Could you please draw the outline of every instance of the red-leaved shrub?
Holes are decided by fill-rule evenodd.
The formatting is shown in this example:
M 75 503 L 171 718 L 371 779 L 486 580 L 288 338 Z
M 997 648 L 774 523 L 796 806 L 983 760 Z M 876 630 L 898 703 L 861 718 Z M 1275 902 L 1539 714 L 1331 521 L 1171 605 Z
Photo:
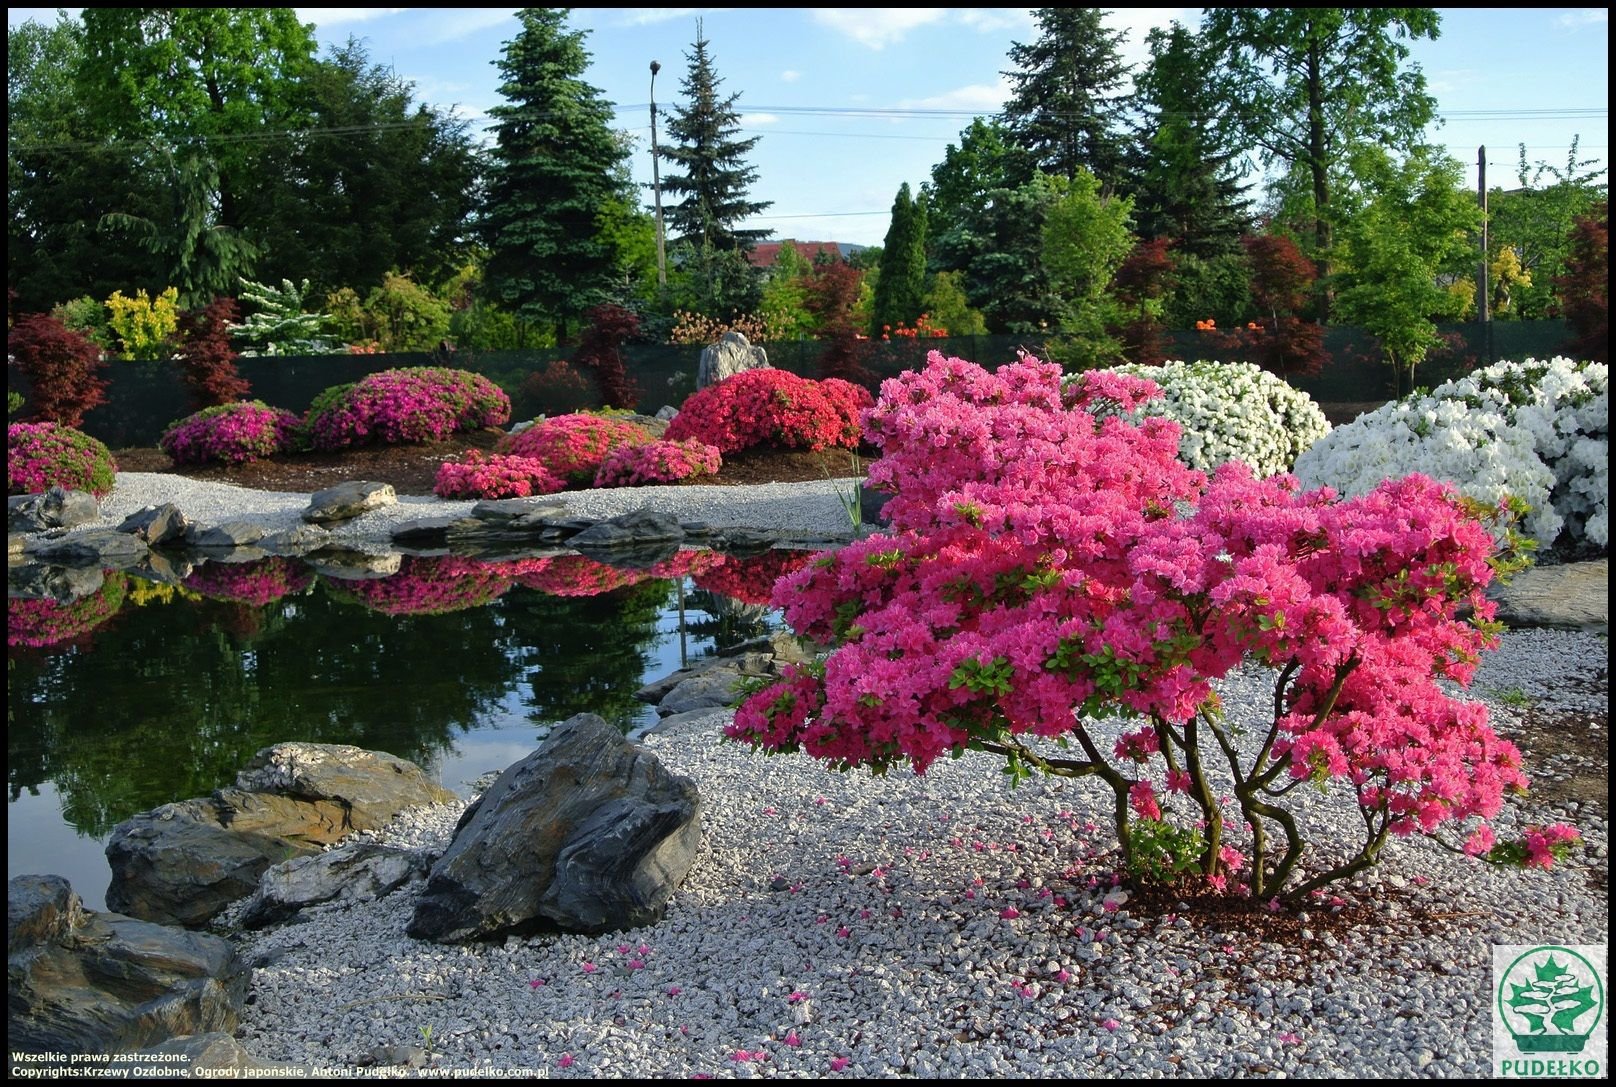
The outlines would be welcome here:
M 105 367 L 99 346 L 86 337 L 65 327 L 60 321 L 46 314 L 28 314 L 18 318 L 8 334 L 8 355 L 29 382 L 30 420 L 58 423 L 67 427 L 78 427 L 89 410 L 105 402 L 107 382 L 98 373 Z
M 230 344 L 229 326 L 240 318 L 240 310 L 234 298 L 217 298 L 200 310 L 183 311 L 178 318 L 179 345 L 178 354 L 183 379 L 198 409 L 245 399 L 250 390 L 250 384 L 239 373 L 234 363 L 239 354 Z

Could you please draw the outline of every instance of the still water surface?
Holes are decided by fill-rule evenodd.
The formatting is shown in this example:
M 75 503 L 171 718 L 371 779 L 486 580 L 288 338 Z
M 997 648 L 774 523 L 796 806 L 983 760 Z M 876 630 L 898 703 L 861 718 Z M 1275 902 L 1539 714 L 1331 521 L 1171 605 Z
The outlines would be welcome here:
M 396 575 L 356 580 L 320 574 L 296 560 L 273 558 L 242 564 L 208 563 L 174 586 L 109 571 L 100 589 L 70 603 L 13 598 L 8 601 L 8 877 L 28 873 L 62 874 L 92 909 L 102 909 L 109 874 L 103 848 L 113 826 L 136 813 L 232 784 L 237 770 L 261 748 L 287 740 L 350 744 L 411 759 L 461 795 L 479 774 L 508 766 L 534 750 L 547 725 L 584 711 L 597 713 L 630 734 L 655 722 L 655 709 L 633 697 L 643 683 L 780 625 L 765 603 L 774 577 L 809 560 L 808 553 L 774 551 L 752 558 L 686 551 L 649 569 L 620 569 L 574 555 L 490 563 L 455 557 L 403 557 Z

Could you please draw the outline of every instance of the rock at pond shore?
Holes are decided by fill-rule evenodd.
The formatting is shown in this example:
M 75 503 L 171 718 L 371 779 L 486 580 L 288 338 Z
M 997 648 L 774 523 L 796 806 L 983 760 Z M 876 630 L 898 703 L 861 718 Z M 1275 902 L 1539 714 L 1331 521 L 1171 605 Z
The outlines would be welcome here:
M 126 517 L 117 527 L 117 531 L 132 534 L 150 547 L 176 544 L 184 539 L 190 529 L 190 522 L 175 504 L 168 503 L 157 506 L 149 506 Z
M 8 883 L 8 1045 L 13 1052 L 78 1054 L 124 1052 L 165 1043 L 176 1036 L 235 1031 L 244 1000 L 250 971 L 228 942 L 217 937 L 173 929 L 115 914 L 86 911 L 66 881 L 57 876 L 18 876 Z
M 38 495 L 17 495 L 8 497 L 8 527 L 11 532 L 34 533 L 56 528 L 71 528 L 97 520 L 100 515 L 99 505 L 94 496 L 86 492 L 55 486 Z
M 390 755 L 345 745 L 286 743 L 260 751 L 238 776 L 235 788 L 217 790 L 211 797 L 181 801 L 136 816 L 116 826 L 105 848 L 113 876 L 106 898 L 110 908 L 150 921 L 194 927 L 207 923 L 232 902 L 254 893 L 266 868 L 314 852 L 352 833 L 379 828 L 404 809 L 454 800 L 453 794 L 430 781 L 419 767 Z
M 717 343 L 704 348 L 700 357 L 696 386 L 698 391 L 743 371 L 769 367 L 765 349 L 751 344 L 744 334 L 734 331 L 725 332 Z
M 391 506 L 397 503 L 396 491 L 391 484 L 367 481 L 349 481 L 314 493 L 301 517 L 304 521 L 319 524 L 346 521 L 370 511 Z
M 1514 576 L 1508 585 L 1496 583 L 1489 587 L 1488 595 L 1498 603 L 1497 619 L 1514 628 L 1541 627 L 1608 633 L 1608 558 L 1552 566 L 1535 566 Z
M 329 851 L 286 861 L 267 870 L 241 916 L 241 924 L 247 928 L 258 928 L 284 921 L 308 906 L 335 901 L 346 903 L 370 900 L 383 896 L 412 879 L 424 877 L 430 865 L 422 853 L 389 847 L 373 841 L 350 842 Z
M 90 529 L 58 538 L 39 537 L 27 544 L 24 551 L 35 561 L 62 566 L 99 566 L 103 568 L 127 569 L 141 562 L 148 553 L 148 546 L 135 536 L 108 529 Z
M 655 923 L 692 864 L 700 841 L 700 798 L 694 781 L 668 772 L 654 755 L 630 742 L 598 716 L 584 712 L 556 726 L 536 752 L 507 769 L 462 818 L 450 846 L 434 865 L 407 931 L 412 937 L 450 943 L 544 930 L 602 933 Z

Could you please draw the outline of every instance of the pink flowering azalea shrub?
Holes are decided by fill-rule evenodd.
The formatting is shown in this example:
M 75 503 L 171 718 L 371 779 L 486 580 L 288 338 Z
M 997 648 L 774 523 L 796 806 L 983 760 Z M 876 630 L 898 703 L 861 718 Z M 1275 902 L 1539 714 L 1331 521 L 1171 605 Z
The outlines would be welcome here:
M 1499 862 L 1564 852 L 1572 840 L 1564 827 L 1537 832 L 1539 847 L 1498 845 L 1487 828 L 1508 793 L 1526 788 L 1519 751 L 1491 730 L 1484 705 L 1450 695 L 1443 683 L 1468 684 L 1481 652 L 1497 645 L 1493 606 L 1484 593 L 1494 573 L 1493 538 L 1477 509 L 1437 482 L 1414 474 L 1344 502 L 1327 489 L 1304 493 L 1290 475 L 1259 480 L 1239 461 L 1222 466 L 1210 480 L 1177 461 L 1178 424 L 1161 419 L 1096 418 L 1085 408 L 1100 396 L 1116 404 L 1150 389 L 1079 384 L 1063 401 L 1059 367 L 1027 358 L 994 372 L 934 352 L 925 371 L 887 381 L 866 426 L 883 453 L 868 478 L 890 492 L 891 530 L 856 542 L 779 581 L 772 599 L 796 631 L 833 649 L 821 664 L 795 670 L 743 702 L 726 734 L 768 751 L 804 751 L 841 769 L 909 764 L 917 771 L 972 748 L 1001 755 L 1018 778 L 1031 770 L 1098 779 L 1109 788 L 1122 858 L 1135 878 L 1171 873 L 1290 904 L 1371 864 L 1391 837 L 1418 833 Z M 1362 842 L 1313 847 L 1283 803 L 1291 788 L 1304 783 L 1345 788 L 1363 813 Z M 1248 663 L 1266 668 L 1274 686 L 1265 730 L 1237 735 L 1212 684 Z M 1218 796 L 1231 791 L 1240 817 L 1225 817 Z
M 292 449 L 301 422 L 295 413 L 271 407 L 260 401 L 238 401 L 206 408 L 172 424 L 159 438 L 159 447 L 178 464 L 222 463 L 227 464 L 245 463 Z
M 543 461 L 536 458 L 495 453 L 486 456 L 472 449 L 459 461 L 447 461 L 440 466 L 435 476 L 434 491 L 439 497 L 449 499 L 462 498 L 495 499 L 532 496 L 557 492 L 565 488 L 565 482 L 552 473 Z
M 303 427 L 309 442 L 315 449 L 328 450 L 368 444 L 394 444 L 439 441 L 456 432 L 503 425 L 510 420 L 510 400 L 503 390 L 489 379 L 467 371 L 438 367 L 399 368 L 371 374 L 356 383 L 325 390 L 311 406 Z
M 246 563 L 209 562 L 200 566 L 184 579 L 183 584 L 209 598 L 261 607 L 287 596 L 304 592 L 313 582 L 313 572 L 303 562 L 280 556 L 269 557 Z
M 534 459 L 541 462 L 554 474 L 572 485 L 587 487 L 593 485 L 597 473 L 608 456 L 623 447 L 648 443 L 653 439 L 646 429 L 636 424 L 607 416 L 580 413 L 545 419 L 501 441 L 499 452 Z
M 112 570 L 97 590 L 68 603 L 49 599 L 13 598 L 8 600 L 8 647 L 51 647 L 82 638 L 111 619 L 120 609 L 127 595 L 128 575 Z
M 694 439 L 680 441 L 657 440 L 641 444 L 621 446 L 610 453 L 602 463 L 594 478 L 594 487 L 610 487 L 674 483 L 700 476 L 716 474 L 721 466 L 721 456 L 718 448 Z
M 765 368 L 741 372 L 699 391 L 686 400 L 664 434 L 668 440 L 698 439 L 728 455 L 756 447 L 818 451 L 830 447 L 857 448 L 860 440 L 860 415 L 874 402 L 867 389 L 841 379 L 810 380 L 779 369 Z
M 99 498 L 111 492 L 115 483 L 116 465 L 111 453 L 104 443 L 76 429 L 52 422 L 8 424 L 8 495 L 40 494 L 55 486 L 87 492 Z

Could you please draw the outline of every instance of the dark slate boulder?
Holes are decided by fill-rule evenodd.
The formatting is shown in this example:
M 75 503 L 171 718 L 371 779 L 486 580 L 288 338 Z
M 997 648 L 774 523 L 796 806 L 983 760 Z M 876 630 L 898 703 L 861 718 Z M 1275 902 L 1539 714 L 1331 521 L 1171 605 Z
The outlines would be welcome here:
M 132 535 L 108 529 L 89 529 L 53 539 L 40 537 L 26 547 L 24 552 L 36 561 L 65 566 L 93 566 L 122 569 L 134 566 L 144 559 L 148 552 L 148 545 Z
M 636 510 L 593 524 L 570 538 L 569 546 L 581 550 L 609 550 L 640 549 L 652 545 L 676 545 L 684 539 L 685 533 L 678 519 L 670 515 L 646 510 Z
M 150 506 L 128 516 L 118 526 L 117 531 L 131 534 L 149 546 L 171 545 L 181 543 L 189 532 L 190 522 L 172 502 L 157 506 Z
M 169 928 L 116 914 L 86 911 L 65 880 L 55 876 L 18 876 L 8 883 L 8 1045 L 13 1052 L 77 1054 L 126 1052 L 164 1043 L 177 1036 L 236 1030 L 250 971 L 228 942 L 217 937 Z
M 407 931 L 412 937 L 450 943 L 536 931 L 608 932 L 654 923 L 693 862 L 700 840 L 700 798 L 694 781 L 668 772 L 653 754 L 630 742 L 598 716 L 585 713 L 558 724 L 536 752 L 507 769 L 462 818 L 451 845 L 435 864 Z
M 411 880 L 426 876 L 430 862 L 423 853 L 386 846 L 373 841 L 356 841 L 323 852 L 287 861 L 267 869 L 242 915 L 241 924 L 247 928 L 258 928 L 287 920 L 306 907 L 329 902 L 349 903 L 377 899 Z
M 374 510 L 394 505 L 398 502 L 392 484 L 368 481 L 349 481 L 314 493 L 302 516 L 304 521 L 319 524 L 344 521 Z
M 8 527 L 10 531 L 33 533 L 56 528 L 72 528 L 95 521 L 100 518 L 100 507 L 94 496 L 85 491 L 71 490 L 58 486 L 36 495 L 18 495 L 8 497 Z

